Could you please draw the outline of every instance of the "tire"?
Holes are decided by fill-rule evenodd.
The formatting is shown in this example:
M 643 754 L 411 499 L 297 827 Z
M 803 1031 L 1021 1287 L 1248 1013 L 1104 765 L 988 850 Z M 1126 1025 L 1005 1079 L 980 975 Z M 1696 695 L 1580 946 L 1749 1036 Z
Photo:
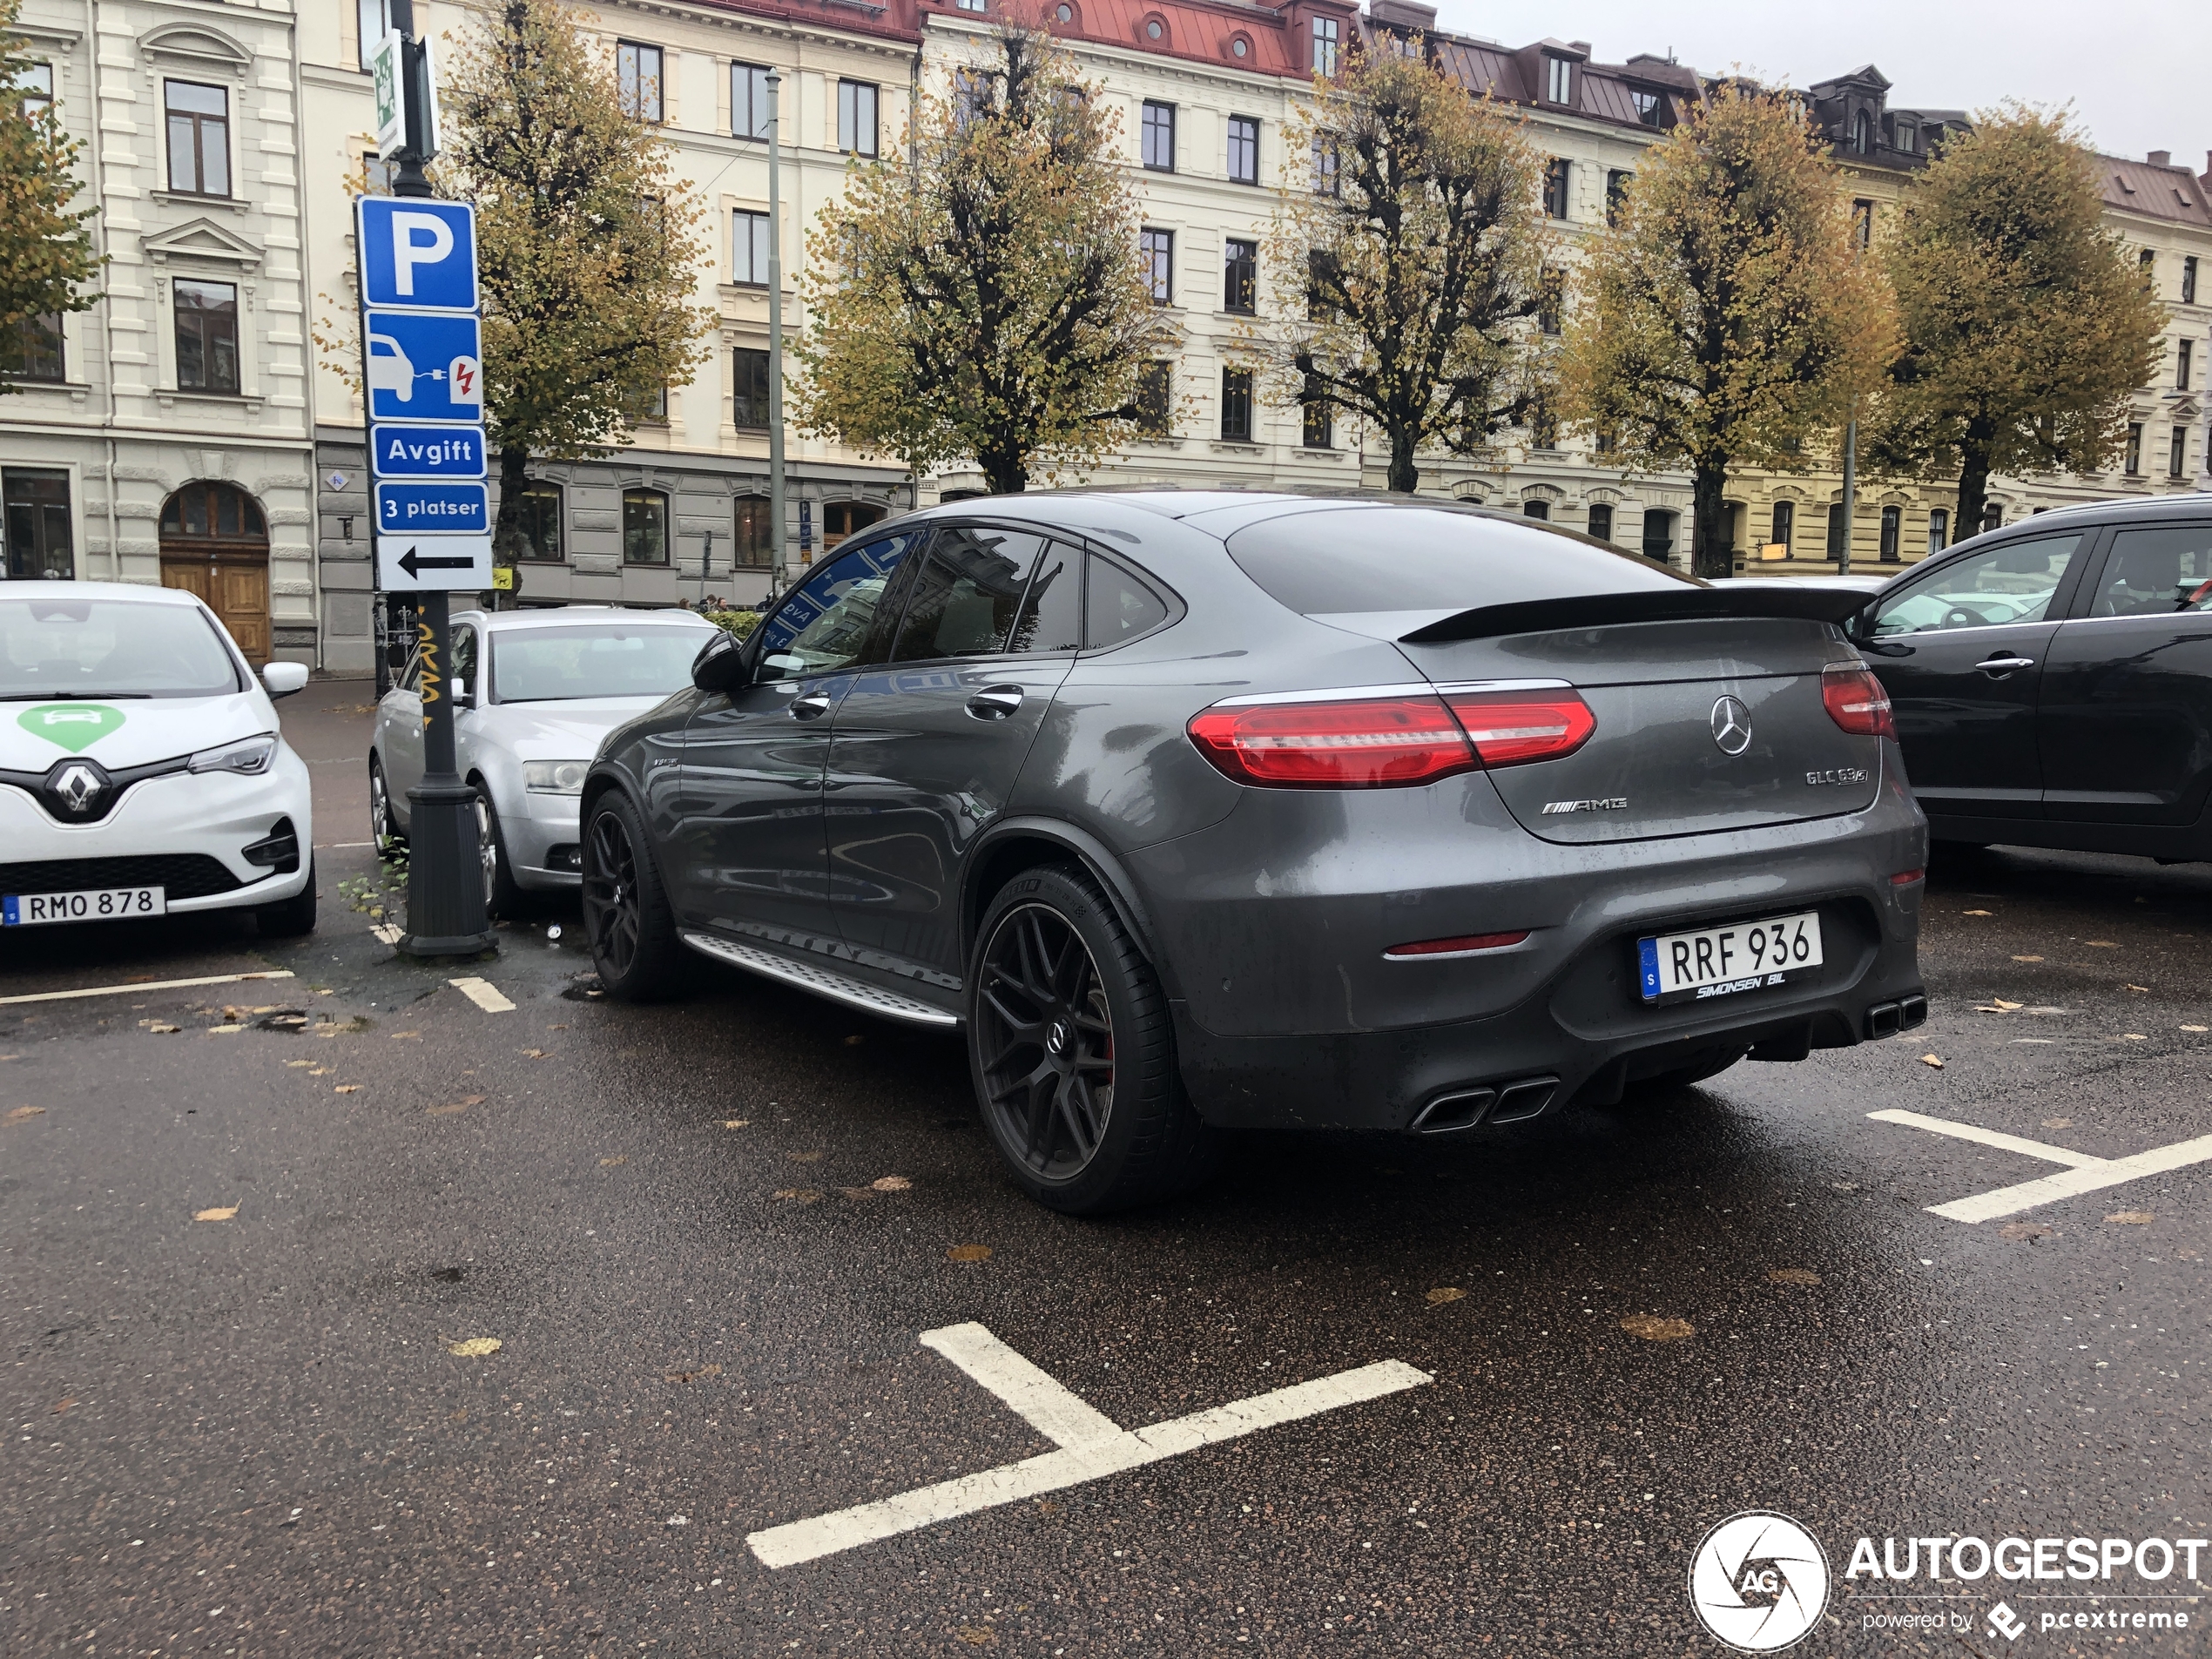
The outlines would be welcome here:
M 266 938 L 297 938 L 314 932 L 317 920 L 316 872 L 311 856 L 307 881 L 300 893 L 292 898 L 260 906 L 254 912 L 260 934 Z
M 512 920 L 526 913 L 530 900 L 515 880 L 496 807 L 480 779 L 471 779 L 478 792 L 475 804 L 478 853 L 484 873 L 486 907 L 489 916 Z
M 1198 1184 L 1217 1166 L 1222 1143 L 1190 1107 L 1179 1075 L 1170 1012 L 1157 976 L 1116 913 L 1085 873 L 1055 865 L 1023 871 L 995 895 L 981 921 L 967 981 L 967 1032 L 973 1082 L 984 1124 L 1017 1183 L 1038 1203 L 1062 1213 L 1093 1217 L 1161 1201 Z
M 1628 1083 L 1625 1092 L 1639 1096 L 1655 1096 L 1672 1092 L 1701 1083 L 1736 1065 L 1744 1058 L 1747 1049 L 1731 1048 L 1709 1053 L 1694 1062 Z
M 369 759 L 369 805 L 371 840 L 380 859 L 394 860 L 407 846 L 407 838 L 397 829 L 396 818 L 392 812 L 387 779 L 379 758 L 373 753 Z
M 593 962 L 606 994 L 621 1001 L 644 1001 L 664 995 L 675 982 L 681 945 L 652 853 L 636 808 L 619 791 L 610 791 L 595 800 L 583 825 L 582 900 L 586 932 Z

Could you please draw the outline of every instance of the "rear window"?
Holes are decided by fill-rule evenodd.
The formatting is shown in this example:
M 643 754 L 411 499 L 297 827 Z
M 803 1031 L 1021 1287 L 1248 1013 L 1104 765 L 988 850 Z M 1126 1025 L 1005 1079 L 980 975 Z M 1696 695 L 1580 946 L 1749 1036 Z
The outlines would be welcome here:
M 1690 579 L 1636 555 L 1610 550 L 1525 523 L 1439 508 L 1375 506 L 1305 512 L 1267 520 L 1231 535 L 1226 547 L 1238 565 L 1275 599 L 1303 615 L 1321 616 L 1381 611 L 1453 610 L 1590 595 L 1662 590 L 1696 585 Z

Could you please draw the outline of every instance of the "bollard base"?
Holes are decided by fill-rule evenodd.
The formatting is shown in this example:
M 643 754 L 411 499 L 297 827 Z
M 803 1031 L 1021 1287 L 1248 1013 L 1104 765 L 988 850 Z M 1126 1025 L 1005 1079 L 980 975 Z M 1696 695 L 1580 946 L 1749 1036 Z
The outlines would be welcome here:
M 446 958 L 476 955 L 497 952 L 498 943 L 495 932 L 489 929 L 480 934 L 469 935 L 428 936 L 402 934 L 394 948 L 402 954 L 429 958 Z

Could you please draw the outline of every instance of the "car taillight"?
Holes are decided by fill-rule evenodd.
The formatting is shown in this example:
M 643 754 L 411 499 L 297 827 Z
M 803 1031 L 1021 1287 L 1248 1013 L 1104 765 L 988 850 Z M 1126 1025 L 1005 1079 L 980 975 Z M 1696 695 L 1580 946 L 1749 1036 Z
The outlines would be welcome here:
M 1582 746 L 1595 729 L 1595 714 L 1575 691 L 1564 688 L 1555 691 L 1447 693 L 1447 699 L 1485 765 L 1494 767 L 1562 757 Z
M 1861 665 L 1831 665 L 1824 670 L 1822 684 L 1823 702 L 1834 722 L 1843 730 L 1852 734 L 1894 738 L 1896 734 L 1891 701 L 1877 676 Z
M 1347 788 L 1402 786 L 1423 784 L 1479 765 L 1467 737 L 1440 700 L 1430 695 L 1217 706 L 1195 716 L 1187 728 L 1194 743 L 1214 765 L 1235 781 L 1280 787 Z

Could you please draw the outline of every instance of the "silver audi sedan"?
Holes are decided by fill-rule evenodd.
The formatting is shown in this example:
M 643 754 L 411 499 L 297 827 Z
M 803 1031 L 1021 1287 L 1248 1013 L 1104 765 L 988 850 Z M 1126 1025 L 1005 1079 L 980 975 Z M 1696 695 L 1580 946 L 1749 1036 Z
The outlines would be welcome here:
M 462 611 L 452 618 L 452 685 L 458 772 L 476 789 L 479 840 L 489 907 L 495 914 L 516 913 L 526 892 L 576 888 L 580 881 L 578 809 L 583 780 L 605 733 L 691 685 L 690 664 L 718 629 L 688 611 L 576 606 L 502 612 Z M 411 659 L 379 705 L 368 761 L 372 839 L 388 858 L 404 846 L 409 826 L 408 792 L 422 780 L 423 714 L 418 657 Z

